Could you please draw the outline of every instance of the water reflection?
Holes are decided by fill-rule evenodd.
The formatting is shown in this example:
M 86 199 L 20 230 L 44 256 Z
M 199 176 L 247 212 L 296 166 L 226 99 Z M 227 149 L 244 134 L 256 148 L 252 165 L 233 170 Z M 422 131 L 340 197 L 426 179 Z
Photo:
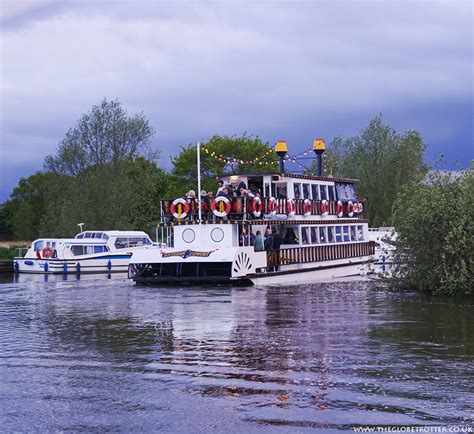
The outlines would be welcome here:
M 171 288 L 136 287 L 122 276 L 74 280 L 50 279 L 46 282 L 34 276 L 23 277 L 0 285 L 0 390 L 6 398 L 10 417 L 0 421 L 7 430 L 22 430 L 31 428 L 25 420 L 44 430 L 149 430 L 150 424 L 175 432 L 192 430 L 205 432 L 216 424 L 230 430 L 247 425 L 264 429 L 300 430 L 306 428 L 342 429 L 360 425 L 453 424 L 467 423 L 472 414 L 473 334 L 472 301 L 464 300 L 454 304 L 413 294 L 395 294 L 375 290 L 366 282 L 279 288 Z

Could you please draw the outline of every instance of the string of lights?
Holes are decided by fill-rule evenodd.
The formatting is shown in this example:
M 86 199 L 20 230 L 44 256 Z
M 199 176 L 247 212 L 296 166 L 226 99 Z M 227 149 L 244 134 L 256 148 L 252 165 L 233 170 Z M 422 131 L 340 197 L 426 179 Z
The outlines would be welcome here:
M 270 149 L 262 155 L 251 160 L 247 160 L 233 157 L 225 156 L 214 151 L 212 151 L 208 148 L 202 145 L 201 149 L 212 158 L 222 162 L 225 162 L 226 164 L 235 163 L 243 165 L 252 165 L 256 164 L 264 166 L 276 163 L 273 161 L 264 161 L 267 156 L 274 153 L 273 149 Z
M 256 158 L 249 160 L 226 156 L 223 155 L 211 150 L 205 146 L 201 146 L 202 150 L 213 159 L 229 164 L 233 163 L 243 165 L 255 165 L 266 166 L 275 164 L 275 161 L 265 161 L 265 158 L 274 153 L 274 149 L 271 149 Z M 313 147 L 306 150 L 294 155 L 288 156 L 284 159 L 285 164 L 286 162 L 293 163 L 298 165 L 306 170 L 307 167 L 297 161 L 299 159 L 308 159 L 306 156 L 313 153 Z M 323 153 L 323 172 L 326 174 L 329 170 L 329 161 L 327 153 Z

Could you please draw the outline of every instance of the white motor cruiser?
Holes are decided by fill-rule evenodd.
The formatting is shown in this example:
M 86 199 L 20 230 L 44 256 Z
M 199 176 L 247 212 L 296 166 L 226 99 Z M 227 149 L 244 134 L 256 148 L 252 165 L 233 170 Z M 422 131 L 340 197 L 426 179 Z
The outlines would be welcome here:
M 24 273 L 46 273 L 50 274 L 73 273 L 97 273 L 126 272 L 133 252 L 154 245 L 150 238 L 145 232 L 139 231 L 86 231 L 79 233 L 74 239 L 52 238 L 44 238 L 35 240 L 24 257 L 14 257 L 13 262 L 15 272 Z

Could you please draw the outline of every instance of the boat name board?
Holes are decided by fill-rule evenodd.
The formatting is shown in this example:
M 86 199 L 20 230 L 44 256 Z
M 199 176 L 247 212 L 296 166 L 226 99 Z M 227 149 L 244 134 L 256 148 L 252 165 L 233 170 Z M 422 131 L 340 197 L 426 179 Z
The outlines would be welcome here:
M 174 257 L 180 257 L 184 259 L 188 258 L 189 257 L 209 257 L 210 255 L 213 251 L 200 251 L 186 250 L 182 250 L 184 251 L 170 252 L 161 252 L 163 258 Z

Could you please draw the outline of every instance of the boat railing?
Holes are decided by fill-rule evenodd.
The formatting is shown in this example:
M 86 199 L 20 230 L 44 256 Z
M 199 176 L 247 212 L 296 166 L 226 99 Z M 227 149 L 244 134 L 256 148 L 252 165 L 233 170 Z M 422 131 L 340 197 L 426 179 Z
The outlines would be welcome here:
M 230 207 L 229 218 L 244 219 L 253 219 L 260 210 L 259 218 L 274 213 L 281 215 L 286 215 L 291 212 L 295 215 L 338 215 L 338 201 L 334 200 L 330 201 L 303 199 L 292 199 L 289 203 L 287 198 L 274 198 L 266 197 L 260 198 L 261 202 L 261 211 L 259 205 L 253 198 L 243 197 L 229 197 Z M 207 198 L 203 198 L 200 202 L 202 219 L 215 219 L 212 209 L 212 203 L 213 199 Z M 199 205 L 197 199 L 185 199 L 189 205 L 189 212 L 185 219 L 193 220 L 197 218 Z M 171 210 L 174 199 L 161 200 L 162 216 L 167 219 L 174 218 Z M 347 201 L 342 201 L 342 213 L 341 217 L 357 217 L 363 220 L 363 212 L 355 212 L 350 216 Z
M 362 242 L 346 244 L 341 244 L 318 246 L 307 246 L 291 248 L 286 248 L 268 251 L 267 254 L 267 266 L 271 268 L 284 265 L 308 263 L 356 257 L 373 255 L 375 252 L 375 244 L 372 240 L 367 242 Z

